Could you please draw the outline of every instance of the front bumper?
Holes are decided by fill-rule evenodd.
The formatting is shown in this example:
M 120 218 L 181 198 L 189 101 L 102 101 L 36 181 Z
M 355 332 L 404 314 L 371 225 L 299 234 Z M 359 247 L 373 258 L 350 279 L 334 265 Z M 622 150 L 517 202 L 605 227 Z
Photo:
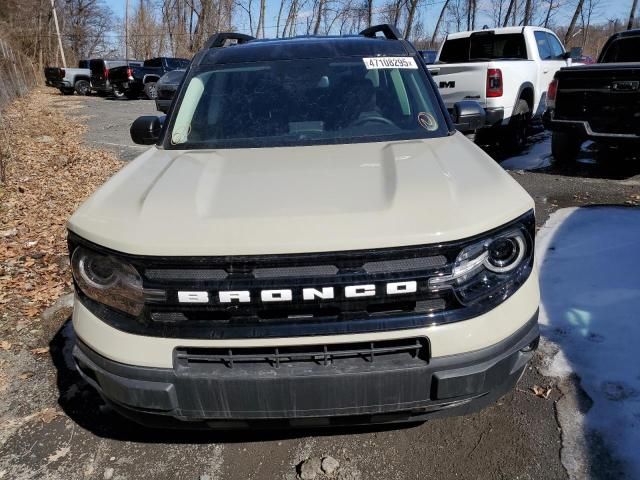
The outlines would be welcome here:
M 205 369 L 180 366 L 174 357 L 174 368 L 156 368 L 132 366 L 110 360 L 100 355 L 78 339 L 73 354 L 80 374 L 121 414 L 141 423 L 153 426 L 185 428 L 244 428 L 284 423 L 288 426 L 312 426 L 422 420 L 433 417 L 466 414 L 490 404 L 513 388 L 538 344 L 539 335 L 536 312 L 522 327 L 505 339 L 489 347 L 466 353 L 441 357 L 430 357 L 409 364 L 361 362 L 357 364 L 306 366 L 290 368 L 253 369 L 249 367 L 219 368 L 212 374 Z

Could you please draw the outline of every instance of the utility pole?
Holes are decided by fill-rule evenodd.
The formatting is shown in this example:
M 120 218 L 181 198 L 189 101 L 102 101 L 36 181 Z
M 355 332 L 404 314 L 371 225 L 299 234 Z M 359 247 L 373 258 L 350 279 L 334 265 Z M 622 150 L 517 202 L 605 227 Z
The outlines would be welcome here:
M 54 21 L 55 26 L 57 34 L 58 42 L 63 65 L 64 68 L 67 68 L 66 60 L 63 48 L 57 16 L 54 1 L 56 0 L 51 0 L 51 3 Z
M 126 0 L 125 5 L 125 60 L 128 66 L 129 55 L 128 50 L 128 22 L 129 4 L 129 0 Z

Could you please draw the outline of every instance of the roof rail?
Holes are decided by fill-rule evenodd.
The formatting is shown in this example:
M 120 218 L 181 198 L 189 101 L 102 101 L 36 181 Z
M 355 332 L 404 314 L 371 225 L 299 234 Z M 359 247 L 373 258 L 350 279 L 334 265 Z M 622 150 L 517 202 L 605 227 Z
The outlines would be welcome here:
M 394 25 L 388 24 L 382 24 L 378 25 L 372 26 L 360 32 L 360 35 L 371 38 L 375 38 L 378 32 L 382 32 L 385 38 L 391 40 L 399 40 L 403 37 Z
M 211 36 L 204 45 L 204 49 L 208 49 L 215 48 L 224 47 L 228 40 L 234 40 L 237 42 L 234 44 L 240 44 L 248 42 L 255 39 L 254 37 L 247 35 L 239 33 L 229 32 L 222 32 Z

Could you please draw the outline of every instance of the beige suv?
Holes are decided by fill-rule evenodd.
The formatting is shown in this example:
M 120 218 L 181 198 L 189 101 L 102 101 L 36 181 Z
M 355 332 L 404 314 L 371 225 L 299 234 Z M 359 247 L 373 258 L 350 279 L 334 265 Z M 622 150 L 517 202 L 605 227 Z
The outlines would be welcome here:
M 414 420 L 469 412 L 491 403 L 514 387 L 537 346 L 539 290 L 534 263 L 534 219 L 532 199 L 508 174 L 456 129 L 482 122 L 480 107 L 466 101 L 456 105 L 450 117 L 419 53 L 390 26 L 382 25 L 353 36 L 256 40 L 241 34 L 218 34 L 195 56 L 166 118 L 141 117 L 130 128 L 135 142 L 154 145 L 109 180 L 69 220 L 69 244 L 76 290 L 73 324 L 78 339 L 73 353 L 80 373 L 120 413 L 143 423 L 162 426 L 228 428 L 278 424 L 300 426 Z

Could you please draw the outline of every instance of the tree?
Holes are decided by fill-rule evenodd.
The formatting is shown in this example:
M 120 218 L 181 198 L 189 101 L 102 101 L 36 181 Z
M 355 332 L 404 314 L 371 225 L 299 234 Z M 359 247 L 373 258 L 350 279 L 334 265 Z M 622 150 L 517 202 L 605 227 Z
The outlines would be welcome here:
M 476 1 L 474 0 L 468 0 L 467 3 L 467 30 L 471 30 L 475 29 L 476 7 Z
M 638 0 L 633 0 L 632 7 L 630 13 L 628 22 L 627 26 L 627 30 L 631 30 L 634 26 L 635 14 L 637 6 Z
M 407 39 L 411 36 L 413 25 L 415 14 L 419 0 L 409 0 L 409 10 L 404 32 L 404 38 Z
M 525 4 L 525 8 L 523 21 L 523 25 L 525 25 L 525 26 L 530 24 L 532 19 L 532 4 L 531 0 L 526 0 Z
M 445 0 L 444 4 L 441 10 L 437 21 L 434 27 L 434 29 L 431 40 L 430 45 L 433 48 L 436 44 L 437 37 L 439 30 L 441 24 L 448 5 L 449 4 L 449 0 Z
M 512 11 L 515 11 L 515 0 L 510 0 L 504 19 L 504 21 L 502 25 L 504 27 L 508 26 L 510 17 L 511 17 L 512 13 Z
M 578 2 L 574 14 L 568 27 L 564 39 L 564 43 L 566 46 L 571 38 L 572 38 L 577 20 L 581 13 L 584 4 L 584 0 L 578 0 Z

